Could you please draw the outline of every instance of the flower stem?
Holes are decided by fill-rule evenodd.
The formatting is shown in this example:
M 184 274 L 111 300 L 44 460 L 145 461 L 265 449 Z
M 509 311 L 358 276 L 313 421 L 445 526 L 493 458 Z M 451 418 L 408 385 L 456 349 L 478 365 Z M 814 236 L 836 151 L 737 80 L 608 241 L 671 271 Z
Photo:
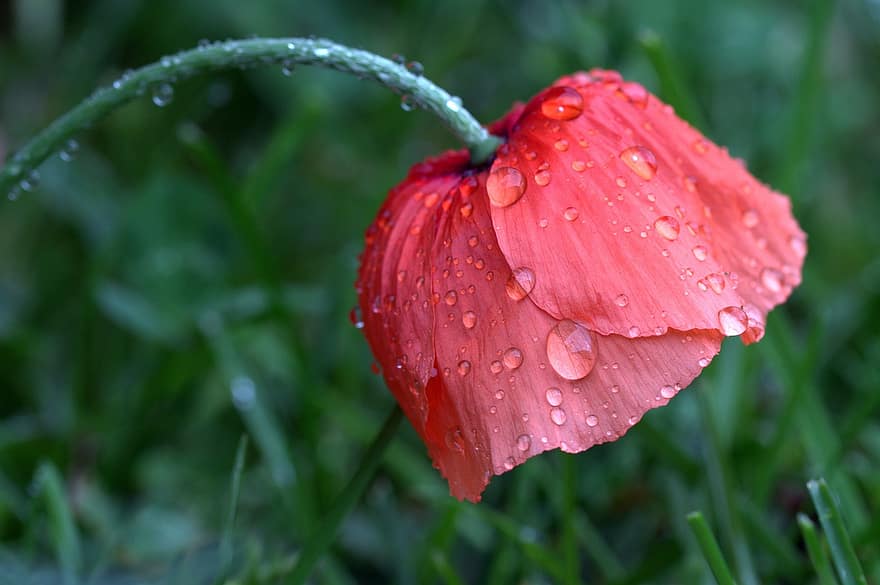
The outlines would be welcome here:
M 10 192 L 21 183 L 48 157 L 61 150 L 65 142 L 120 106 L 150 91 L 161 101 L 161 93 L 169 91 L 169 84 L 206 72 L 271 65 L 281 65 L 288 69 L 298 64 L 323 66 L 375 81 L 406 97 L 408 103 L 436 114 L 470 150 L 473 163 L 480 164 L 488 160 L 500 142 L 498 138 L 491 136 L 461 104 L 459 100 L 421 75 L 395 62 L 366 51 L 352 48 L 323 39 L 281 38 L 259 38 L 202 44 L 197 48 L 164 57 L 157 62 L 125 74 L 110 86 L 98 89 L 88 98 L 56 120 L 13 155 L 0 171 L 0 193 Z

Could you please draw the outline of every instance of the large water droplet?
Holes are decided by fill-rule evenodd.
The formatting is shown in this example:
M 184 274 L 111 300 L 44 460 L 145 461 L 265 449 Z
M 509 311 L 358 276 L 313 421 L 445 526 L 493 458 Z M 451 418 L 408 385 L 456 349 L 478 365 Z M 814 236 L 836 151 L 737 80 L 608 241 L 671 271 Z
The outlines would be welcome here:
M 531 444 L 531 440 L 529 436 L 524 434 L 517 436 L 517 447 L 519 450 L 524 452 L 530 449 Z
M 472 329 L 476 325 L 477 317 L 475 311 L 465 311 L 462 315 L 462 322 L 463 326 L 467 329 Z
M 671 241 L 677 239 L 680 231 L 680 226 L 678 220 L 670 216 L 661 216 L 655 221 L 654 225 L 655 229 L 660 236 Z
M 526 180 L 518 169 L 504 165 L 493 170 L 489 176 L 486 183 L 486 187 L 491 203 L 497 207 L 506 207 L 518 201 L 522 196 L 526 189 Z
M 544 116 L 551 119 L 558 120 L 570 120 L 579 116 L 583 110 L 583 99 L 579 92 L 571 87 L 562 86 L 550 89 L 545 96 L 541 106 L 541 110 Z
M 666 385 L 660 388 L 660 396 L 665 399 L 670 399 L 674 397 L 676 393 L 676 389 L 672 386 Z
M 549 184 L 551 180 L 551 173 L 547 169 L 543 170 L 540 170 L 535 173 L 534 178 L 535 183 L 540 186 L 545 186 Z
M 471 370 L 471 364 L 468 360 L 463 360 L 458 363 L 457 370 L 460 376 L 464 376 L 468 374 Z
M 586 418 L 586 422 L 589 427 L 593 427 L 597 426 L 599 421 L 597 416 L 593 415 L 588 415 Z
M 642 146 L 633 146 L 622 151 L 619 156 L 627 165 L 627 166 L 641 178 L 646 181 L 650 180 L 655 176 L 657 169 L 657 162 L 654 153 L 650 150 Z
M 593 333 L 582 325 L 570 320 L 563 320 L 551 329 L 547 338 L 547 352 L 548 360 L 555 371 L 562 377 L 569 380 L 578 380 L 587 376 L 593 368 L 597 357 L 596 341 Z
M 512 370 L 519 368 L 522 364 L 524 359 L 522 351 L 515 347 L 509 347 L 503 354 L 502 359 L 504 366 Z
M 721 332 L 727 336 L 736 336 L 740 335 L 746 331 L 748 327 L 748 317 L 741 307 L 729 306 L 718 311 L 718 319 Z
M 536 280 L 535 274 L 529 267 L 520 267 L 513 270 L 506 283 L 505 287 L 507 294 L 512 300 L 519 301 L 526 297 L 534 288 Z
M 450 290 L 445 294 L 444 299 L 445 303 L 449 306 L 453 306 L 457 303 L 458 297 L 456 291 Z
M 554 387 L 552 387 L 547 389 L 545 393 L 545 397 L 547 401 L 550 406 L 559 406 L 563 401 L 563 395 L 561 389 Z
M 579 215 L 578 210 L 574 207 L 568 207 L 563 211 L 563 216 L 566 221 L 572 222 L 578 219 Z

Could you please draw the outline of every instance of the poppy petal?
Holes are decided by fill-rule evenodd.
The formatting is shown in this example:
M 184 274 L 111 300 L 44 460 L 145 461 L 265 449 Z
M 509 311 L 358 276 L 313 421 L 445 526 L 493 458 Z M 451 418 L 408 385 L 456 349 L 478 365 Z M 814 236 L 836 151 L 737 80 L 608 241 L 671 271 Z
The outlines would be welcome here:
M 676 116 L 672 110 L 637 84 L 624 81 L 615 72 L 593 71 L 563 78 L 528 103 L 492 166 L 489 187 L 493 225 L 508 265 L 530 269 L 534 277 L 530 298 L 554 317 L 578 320 L 599 333 L 632 336 L 660 335 L 671 330 L 714 329 L 728 335 L 741 335 L 744 342 L 759 340 L 766 311 L 783 301 L 800 281 L 806 238 L 792 216 L 790 201 L 753 178 L 742 164 Z
M 717 352 L 723 337 L 716 331 L 669 332 L 664 336 L 633 339 L 618 335 L 598 335 L 575 321 L 556 319 L 537 306 L 523 290 L 529 287 L 529 275 L 515 274 L 500 251 L 492 224 L 483 173 L 480 187 L 467 198 L 459 194 L 450 211 L 443 216 L 433 252 L 432 284 L 437 301 L 434 331 L 438 376 L 429 381 L 426 391 L 430 406 L 422 433 L 435 464 L 449 481 L 452 495 L 476 502 L 492 475 L 503 473 L 537 454 L 550 449 L 578 452 L 620 437 L 651 408 L 664 404 L 699 373 Z
M 424 389 L 434 367 L 433 320 L 430 274 L 430 252 L 437 232 L 437 213 L 443 198 L 461 180 L 461 170 L 469 161 L 465 151 L 447 153 L 414 166 L 405 180 L 391 192 L 365 235 L 366 244 L 356 285 L 366 336 L 388 384 L 406 414 L 418 429 L 427 413 L 427 403 L 424 397 Z

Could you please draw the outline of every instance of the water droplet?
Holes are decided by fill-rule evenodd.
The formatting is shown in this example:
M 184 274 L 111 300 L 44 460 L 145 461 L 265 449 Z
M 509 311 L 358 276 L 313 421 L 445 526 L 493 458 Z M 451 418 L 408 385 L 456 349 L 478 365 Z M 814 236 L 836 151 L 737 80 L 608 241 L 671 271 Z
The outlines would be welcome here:
M 406 57 L 404 55 L 397 53 L 395 53 L 391 55 L 391 60 L 395 63 L 399 65 L 405 65 L 406 61 Z
M 674 217 L 668 216 L 661 216 L 655 221 L 654 226 L 657 233 L 666 239 L 671 241 L 677 239 L 680 229 L 679 222 Z
M 540 186 L 545 186 L 549 184 L 551 179 L 551 173 L 547 170 L 541 170 L 535 173 L 534 178 L 535 183 Z
M 295 61 L 291 60 L 286 60 L 282 62 L 281 70 L 282 74 L 286 77 L 290 77 L 293 73 L 295 68 Z
M 463 360 L 458 363 L 457 370 L 460 376 L 464 376 L 468 374 L 471 370 L 471 364 L 468 360 Z
M 506 283 L 505 287 L 507 294 L 512 300 L 519 301 L 526 297 L 534 288 L 536 280 L 535 274 L 529 267 L 520 267 L 513 270 Z
M 574 207 L 569 207 L 564 210 L 563 215 L 564 219 L 570 222 L 577 220 L 579 216 L 578 210 Z
M 626 307 L 628 303 L 628 297 L 624 294 L 619 294 L 615 299 L 615 303 L 620 307 Z
M 463 326 L 467 329 L 471 329 L 475 326 L 477 319 L 476 313 L 473 311 L 465 311 L 462 315 L 462 322 Z
M 531 446 L 531 439 L 527 434 L 523 434 L 518 436 L 516 441 L 517 443 L 517 447 L 519 450 L 524 452 L 529 450 Z
M 400 105 L 402 110 L 406 112 L 413 111 L 417 106 L 415 99 L 411 96 L 407 94 L 401 95 Z
M 701 245 L 696 245 L 692 250 L 694 257 L 699 261 L 705 261 L 708 256 L 708 251 L 706 247 Z
M 627 165 L 631 170 L 644 180 L 649 181 L 655 176 L 657 169 L 656 157 L 652 151 L 642 146 L 633 146 L 622 151 L 619 156 Z
M 169 104 L 173 99 L 174 91 L 173 86 L 167 83 L 161 83 L 153 87 L 152 94 L 152 102 L 159 107 L 163 107 Z
M 361 309 L 359 305 L 355 305 L 351 310 L 349 314 L 349 319 L 356 329 L 361 329 L 364 327 L 364 322 Z
M 241 410 L 247 410 L 253 407 L 256 400 L 256 389 L 253 380 L 245 376 L 237 376 L 230 381 L 230 390 L 234 405 Z
M 593 415 L 588 415 L 586 418 L 586 422 L 589 427 L 593 427 L 597 426 L 599 421 L 597 416 Z
M 522 365 L 524 357 L 522 351 L 515 347 L 511 347 L 504 352 L 502 358 L 503 364 L 509 369 L 513 370 L 518 368 Z
M 742 217 L 743 224 L 748 228 L 752 228 L 756 226 L 760 222 L 760 217 L 757 211 L 753 209 L 750 209 L 743 212 Z
M 703 357 L 698 360 L 698 364 L 701 368 L 705 368 L 706 367 L 711 363 L 711 359 L 706 357 Z
M 801 259 L 805 257 L 807 253 L 807 246 L 806 241 L 804 236 L 799 234 L 789 236 L 789 245 L 793 252 Z
M 554 142 L 554 147 L 557 151 L 564 152 L 569 149 L 569 143 L 566 139 L 561 139 Z
M 571 167 L 574 171 L 578 172 L 582 172 L 584 171 L 586 167 L 586 163 L 584 161 L 580 160 L 576 160 L 571 163 Z
M 449 306 L 454 306 L 457 302 L 458 297 L 456 291 L 450 290 L 445 294 L 444 299 L 445 303 Z
M 570 120 L 578 117 L 583 112 L 583 99 L 581 95 L 578 91 L 570 87 L 562 86 L 552 88 L 547 92 L 541 105 L 541 111 L 545 117 L 555 120 Z
M 454 96 L 446 101 L 445 105 L 449 110 L 453 112 L 459 112 L 462 106 L 462 101 L 460 97 Z
M 738 336 L 745 332 L 748 326 L 748 317 L 741 307 L 729 306 L 718 311 L 718 319 L 721 332 L 727 336 Z
M 406 64 L 407 70 L 411 73 L 416 76 L 422 76 L 424 72 L 424 67 L 420 62 L 416 61 L 411 61 Z
M 674 397 L 676 393 L 676 389 L 672 386 L 666 385 L 660 388 L 660 393 L 661 397 L 666 399 L 670 399 Z
M 566 421 L 567 416 L 563 409 L 558 407 L 553 407 L 550 412 L 550 417 L 553 423 L 557 425 L 563 425 Z
M 563 394 L 560 388 L 552 387 L 547 389 L 545 393 L 545 397 L 547 401 L 550 406 L 559 406 L 563 401 Z
M 697 139 L 699 140 L 694 141 L 692 145 L 694 151 L 701 155 L 706 153 L 708 150 L 708 145 L 706 141 L 701 139 Z
M 705 284 L 714 292 L 720 295 L 725 288 L 726 284 L 724 277 L 718 273 L 711 273 L 706 276 L 704 280 Z
M 504 462 L 504 468 L 508 471 L 513 469 L 516 465 L 515 461 L 513 457 L 507 457 Z
M 464 453 L 464 439 L 462 431 L 459 427 L 453 427 L 447 431 L 445 438 L 446 446 L 459 453 Z
M 37 189 L 39 186 L 41 178 L 39 173 L 37 170 L 33 170 L 28 174 L 26 178 L 22 179 L 19 183 L 19 187 L 22 191 L 27 192 L 31 192 Z
M 780 292 L 782 290 L 784 282 L 784 276 L 781 271 L 771 268 L 764 268 L 760 275 L 761 281 L 765 288 L 771 292 L 776 293 Z
M 635 338 L 639 336 L 640 334 L 640 329 L 639 327 L 634 325 L 629 328 L 628 333 L 628 334 L 630 338 Z
M 329 48 L 319 47 L 314 49 L 313 50 L 313 54 L 317 57 L 321 58 L 325 58 L 329 56 L 330 52 Z
M 592 332 L 582 325 L 570 320 L 563 320 L 551 329 L 547 338 L 547 354 L 549 362 L 555 371 L 562 377 L 569 380 L 578 380 L 587 376 L 593 368 L 597 357 L 597 350 L 594 336 Z
M 74 139 L 69 139 L 65 144 L 65 145 L 59 153 L 59 158 L 64 162 L 69 162 L 73 161 L 76 157 L 80 147 L 79 143 Z
M 503 365 L 501 361 L 497 360 L 493 360 L 490 364 L 490 371 L 494 374 L 499 374 L 503 369 Z
M 526 183 L 525 179 L 519 170 L 513 167 L 504 166 L 494 169 L 489 176 L 486 183 L 486 187 L 491 203 L 497 207 L 506 207 L 518 201 L 522 196 L 526 189 Z

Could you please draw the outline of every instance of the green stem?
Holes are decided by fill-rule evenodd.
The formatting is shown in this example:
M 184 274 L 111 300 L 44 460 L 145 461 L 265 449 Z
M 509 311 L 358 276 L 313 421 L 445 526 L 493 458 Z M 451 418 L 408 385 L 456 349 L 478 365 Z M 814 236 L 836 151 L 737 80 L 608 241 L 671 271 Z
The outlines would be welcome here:
M 384 452 L 394 436 L 403 416 L 401 409 L 396 404 L 385 421 L 381 430 L 361 458 L 360 466 L 341 494 L 340 494 L 314 534 L 309 537 L 300 553 L 297 564 L 288 583 L 299 585 L 305 583 L 317 562 L 331 544 L 342 521 L 355 506 L 368 486 L 381 461 Z
M 397 63 L 369 52 L 352 48 L 323 39 L 281 38 L 261 38 L 211 43 L 161 59 L 157 62 L 125 74 L 108 87 L 98 89 L 88 98 L 56 120 L 19 150 L 0 171 L 0 193 L 11 192 L 14 187 L 27 180 L 31 172 L 77 133 L 86 129 L 118 107 L 150 91 L 154 93 L 154 101 L 161 102 L 161 94 L 170 92 L 170 84 L 206 72 L 270 65 L 281 65 L 287 69 L 299 64 L 326 67 L 375 81 L 403 95 L 409 104 L 420 107 L 437 115 L 469 149 L 474 165 L 486 162 L 500 143 L 499 139 L 490 135 L 462 105 L 459 100 L 421 75 Z
M 867 585 L 867 580 L 860 563 L 856 555 L 842 518 L 840 510 L 828 485 L 825 480 L 820 478 L 806 483 L 831 550 L 831 555 L 840 580 L 843 585 Z
M 729 567 L 713 534 L 701 512 L 695 511 L 687 514 L 687 521 L 700 547 L 702 553 L 716 579 L 716 582 L 720 585 L 736 585 L 736 582 L 732 575 Z

